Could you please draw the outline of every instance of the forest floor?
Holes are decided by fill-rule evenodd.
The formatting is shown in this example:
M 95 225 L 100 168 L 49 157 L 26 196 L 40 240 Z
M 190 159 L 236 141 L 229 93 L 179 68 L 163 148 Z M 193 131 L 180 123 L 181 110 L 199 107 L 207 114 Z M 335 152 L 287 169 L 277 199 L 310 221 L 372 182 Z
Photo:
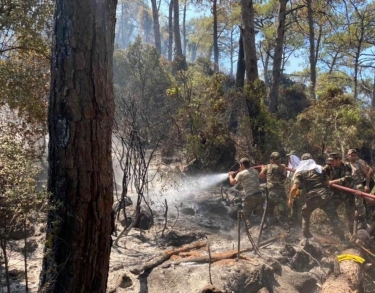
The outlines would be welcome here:
M 308 244 L 303 238 L 300 226 L 296 222 L 288 226 L 282 225 L 273 225 L 264 229 L 261 241 L 272 240 L 269 244 L 259 249 L 260 255 L 252 251 L 241 253 L 241 259 L 236 260 L 236 254 L 226 253 L 236 251 L 238 247 L 238 230 L 237 221 L 233 213 L 233 206 L 229 206 L 227 201 L 223 200 L 223 194 L 234 194 L 233 188 L 216 186 L 194 189 L 193 186 L 182 191 L 173 188 L 173 184 L 163 187 L 166 195 L 155 193 L 149 197 L 154 215 L 154 224 L 150 230 L 144 231 L 134 227 L 127 236 L 120 238 L 117 246 L 113 246 L 110 259 L 110 268 L 107 292 L 148 293 L 235 292 L 296 292 L 311 293 L 320 292 L 320 286 L 333 270 L 332 254 L 346 248 L 333 233 L 323 212 L 319 211 L 314 212 L 312 226 L 313 239 Z M 43 225 L 35 226 L 33 235 L 28 238 L 28 292 L 37 292 L 43 252 L 45 232 Z M 24 263 L 22 251 L 24 244 L 23 240 L 13 241 L 9 257 L 10 276 L 12 283 L 11 292 L 25 292 Z M 175 254 L 161 262 L 152 269 L 142 270 L 142 266 L 175 249 L 203 241 L 200 247 Z M 240 229 L 240 239 L 241 249 L 248 249 L 252 247 L 243 224 Z M 256 242 L 259 231 L 259 223 L 250 227 L 250 234 Z M 2 287 L 0 292 L 6 292 L 4 272 L 0 274 Z M 212 283 L 218 290 L 204 291 L 203 288 Z M 165 216 L 165 199 L 168 203 L 167 223 Z M 373 282 L 370 270 L 366 282 Z M 118 223 L 116 232 L 120 233 L 123 227 Z M 136 195 L 130 194 L 135 203 Z M 218 256 L 223 258 L 218 261 L 214 258 Z M 139 273 L 133 273 L 139 268 Z M 212 258 L 209 263 L 210 254 Z

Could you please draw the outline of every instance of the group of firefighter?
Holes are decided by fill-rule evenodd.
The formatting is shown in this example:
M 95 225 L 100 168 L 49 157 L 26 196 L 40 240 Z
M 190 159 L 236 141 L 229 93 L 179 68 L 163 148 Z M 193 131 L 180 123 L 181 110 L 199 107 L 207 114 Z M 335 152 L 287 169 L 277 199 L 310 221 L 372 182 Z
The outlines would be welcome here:
M 345 229 L 338 216 L 337 209 L 340 205 L 344 204 L 350 235 L 355 236 L 358 230 L 365 230 L 370 236 L 374 229 L 375 217 L 375 201 L 368 199 L 364 200 L 362 196 L 363 192 L 370 193 L 373 187 L 373 169 L 363 160 L 358 158 L 356 149 L 350 149 L 347 154 L 347 158 L 344 162 L 340 153 L 330 153 L 324 166 L 317 164 L 309 153 L 305 153 L 299 158 L 294 150 L 288 153 L 288 165 L 282 163 L 280 154 L 274 151 L 270 156 L 270 164 L 259 166 L 260 171 L 250 165 L 249 158 L 242 158 L 239 162 L 239 170 L 229 172 L 229 180 L 232 185 L 239 183 L 243 188 L 244 197 L 243 210 L 245 217 L 251 222 L 259 218 L 266 208 L 266 217 L 268 226 L 277 223 L 286 227 L 297 220 L 301 221 L 303 236 L 311 239 L 310 224 L 311 213 L 318 208 L 325 212 L 336 233 L 341 240 L 345 240 Z M 262 191 L 260 180 L 266 179 L 267 197 Z M 341 186 L 348 188 L 337 188 Z

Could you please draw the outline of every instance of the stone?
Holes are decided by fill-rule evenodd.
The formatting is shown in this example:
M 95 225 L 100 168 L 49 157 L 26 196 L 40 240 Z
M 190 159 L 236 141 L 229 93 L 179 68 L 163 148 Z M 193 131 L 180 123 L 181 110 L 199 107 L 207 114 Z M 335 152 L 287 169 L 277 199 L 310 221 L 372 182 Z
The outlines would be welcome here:
M 140 213 L 137 221 L 134 226 L 135 228 L 139 228 L 143 230 L 148 230 L 152 227 L 154 223 L 152 211 L 147 207 L 145 206 L 141 206 L 140 211 Z

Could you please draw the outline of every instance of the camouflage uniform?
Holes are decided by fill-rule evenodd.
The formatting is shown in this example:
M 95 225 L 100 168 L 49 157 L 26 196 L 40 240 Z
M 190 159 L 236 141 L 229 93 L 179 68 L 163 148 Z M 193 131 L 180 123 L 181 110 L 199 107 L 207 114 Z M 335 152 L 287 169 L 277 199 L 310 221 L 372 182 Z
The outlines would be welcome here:
M 273 216 L 276 207 L 278 214 L 278 219 L 286 218 L 288 215 L 288 209 L 286 201 L 287 197 L 285 189 L 285 185 L 286 176 L 284 168 L 277 164 L 268 164 L 266 167 L 266 174 L 268 194 L 268 199 L 267 216 Z
M 344 233 L 340 225 L 338 215 L 333 205 L 330 192 L 327 186 L 327 180 L 328 178 L 326 172 L 319 173 L 314 170 L 307 171 L 303 171 L 297 172 L 294 178 L 294 183 L 296 183 L 305 190 L 306 194 L 306 201 L 303 207 L 301 212 L 302 216 L 302 223 L 303 235 L 308 238 L 312 236 L 309 230 L 310 224 L 310 217 L 313 211 L 318 208 L 322 209 L 327 215 L 335 230 L 342 239 L 344 237 Z
M 352 173 L 352 177 L 354 182 L 354 188 L 363 192 L 364 192 L 364 190 L 363 181 L 366 180 L 366 176 L 363 173 L 360 167 L 360 165 L 368 166 L 367 165 L 364 161 L 360 159 L 355 162 L 356 163 L 351 163 Z M 363 199 L 360 197 L 355 196 L 355 206 L 357 214 L 358 220 L 363 222 L 365 218 L 366 214 L 366 211 Z
M 244 214 L 247 218 L 255 211 L 257 215 L 262 215 L 263 211 L 263 206 L 265 199 L 261 191 L 258 175 L 258 171 L 252 168 L 250 168 L 239 172 L 234 179 L 241 184 L 245 192 L 244 207 Z
M 302 190 L 299 190 L 299 192 L 298 196 L 294 198 L 293 203 L 293 205 L 290 212 L 291 213 L 291 217 L 295 220 L 300 227 L 301 225 L 302 219 L 301 214 L 300 212 L 305 202 L 305 197 L 304 193 L 306 193 Z M 290 190 L 294 183 L 294 180 L 290 180 L 289 186 L 288 186 L 287 190 Z M 292 177 L 293 178 L 294 174 Z
M 332 187 L 332 202 L 336 210 L 340 204 L 344 202 L 346 214 L 349 226 L 349 230 L 351 233 L 353 232 L 354 214 L 355 196 L 351 193 L 340 191 Z M 327 165 L 323 168 L 327 174 L 330 181 L 339 179 L 339 184 L 346 187 L 353 188 L 352 168 L 351 168 L 350 164 L 341 162 L 340 167 L 334 167 Z

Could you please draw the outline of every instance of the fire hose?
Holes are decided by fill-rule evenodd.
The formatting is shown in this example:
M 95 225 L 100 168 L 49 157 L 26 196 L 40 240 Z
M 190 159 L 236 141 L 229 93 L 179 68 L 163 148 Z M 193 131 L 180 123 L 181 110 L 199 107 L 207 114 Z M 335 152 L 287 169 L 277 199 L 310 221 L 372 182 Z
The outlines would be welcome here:
M 330 187 L 332 187 L 341 191 L 348 192 L 360 197 L 370 199 L 375 200 L 375 195 L 367 193 L 357 190 L 350 188 L 335 184 L 331 184 Z

